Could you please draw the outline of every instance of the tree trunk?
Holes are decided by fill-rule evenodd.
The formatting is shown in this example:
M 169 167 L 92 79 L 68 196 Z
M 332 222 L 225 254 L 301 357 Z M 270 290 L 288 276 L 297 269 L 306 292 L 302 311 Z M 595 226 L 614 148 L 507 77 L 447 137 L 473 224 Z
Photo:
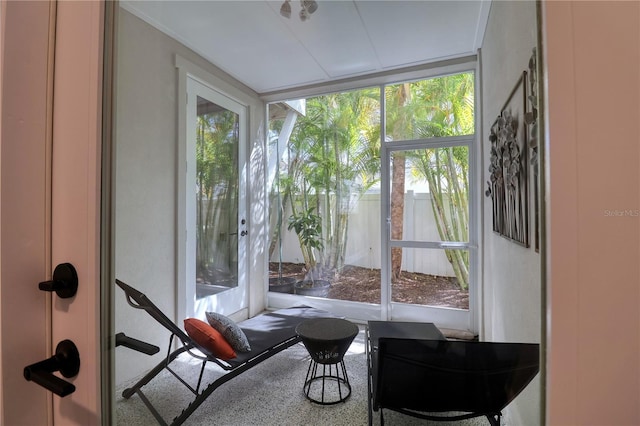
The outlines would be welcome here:
M 269 249 L 269 259 L 272 259 L 273 254 L 277 246 L 281 245 L 282 228 L 284 225 L 284 214 L 286 211 L 287 204 L 289 201 L 290 193 L 288 190 L 283 194 L 282 201 L 278 207 L 278 217 L 273 227 L 274 231 L 271 238 Z
M 393 156 L 392 169 L 391 206 L 391 239 L 401 240 L 403 236 L 404 214 L 405 180 L 405 168 L 406 158 L 404 153 L 397 152 Z M 394 127 L 392 132 L 393 138 L 406 139 L 406 129 L 409 127 L 408 118 L 404 108 L 410 100 L 410 84 L 402 84 L 397 97 L 397 105 L 399 113 L 398 120 L 394 123 Z M 391 249 L 391 270 L 392 280 L 400 277 L 402 262 L 402 248 L 397 247 Z
M 391 240 L 401 240 L 403 236 L 404 210 L 405 186 L 405 154 L 394 153 L 393 157 L 392 166 L 391 214 Z M 402 262 L 402 248 L 394 246 L 391 250 L 391 265 L 392 279 L 397 279 L 400 277 Z

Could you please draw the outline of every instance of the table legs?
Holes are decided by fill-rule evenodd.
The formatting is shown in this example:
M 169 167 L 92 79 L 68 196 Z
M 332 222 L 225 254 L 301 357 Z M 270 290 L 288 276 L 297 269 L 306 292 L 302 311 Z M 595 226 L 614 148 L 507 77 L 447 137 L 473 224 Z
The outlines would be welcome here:
M 309 365 L 303 388 L 306 397 L 312 402 L 324 405 L 331 405 L 346 401 L 349 397 L 351 393 L 351 389 L 345 365 L 343 360 L 332 364 L 320 364 L 312 359 Z

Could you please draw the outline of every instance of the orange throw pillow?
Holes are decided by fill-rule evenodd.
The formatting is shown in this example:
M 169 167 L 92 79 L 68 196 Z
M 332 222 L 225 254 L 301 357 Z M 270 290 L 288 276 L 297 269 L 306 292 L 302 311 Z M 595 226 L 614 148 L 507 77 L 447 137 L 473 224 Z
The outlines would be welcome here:
M 220 333 L 204 321 L 194 318 L 188 318 L 184 320 L 184 328 L 188 335 L 197 343 L 218 358 L 225 360 L 231 359 L 236 357 L 236 353 L 233 349 Z

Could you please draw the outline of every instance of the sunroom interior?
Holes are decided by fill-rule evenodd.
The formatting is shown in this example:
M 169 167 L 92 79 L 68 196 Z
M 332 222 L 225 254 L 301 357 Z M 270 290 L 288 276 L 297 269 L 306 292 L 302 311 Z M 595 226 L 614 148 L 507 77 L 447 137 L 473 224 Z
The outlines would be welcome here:
M 302 303 L 330 311 L 364 325 L 369 320 L 401 320 L 431 322 L 444 329 L 459 331 L 486 341 L 541 343 L 543 330 L 541 258 L 545 247 L 536 213 L 539 208 L 534 155 L 526 145 L 527 182 L 521 189 L 517 234 L 496 225 L 495 194 L 491 192 L 492 131 L 507 104 L 524 113 L 531 110 L 529 97 L 536 89 L 537 10 L 535 2 L 341 1 L 318 1 L 312 14 L 302 2 L 260 0 L 235 2 L 121 1 L 115 17 L 113 181 L 114 276 L 148 295 L 175 323 L 213 310 L 240 321 L 268 310 Z M 115 330 L 159 345 L 166 344 L 166 331 L 128 306 L 122 294 L 114 290 Z M 540 424 L 542 395 L 540 374 L 507 409 L 511 424 Z M 156 364 L 163 355 L 148 356 L 129 351 L 115 351 L 115 385 L 130 381 Z M 465 182 L 462 214 L 451 197 L 438 206 L 436 185 L 452 188 L 453 180 L 433 172 L 434 160 L 464 165 L 460 179 Z M 410 107 L 407 98 L 419 100 L 423 91 L 455 87 L 433 102 L 450 106 L 452 112 L 443 115 L 437 131 L 418 132 L 420 122 L 436 123 L 431 109 Z M 420 290 L 400 299 L 400 276 L 426 279 L 419 285 L 446 285 L 447 295 L 455 294 L 455 302 L 419 298 Z M 269 284 L 282 281 L 285 271 L 296 280 L 332 278 L 329 292 L 304 295 L 295 288 L 282 292 Z M 330 115 L 349 102 L 369 112 L 359 126 L 343 125 L 341 136 L 357 148 L 327 144 L 338 132 L 326 119 L 353 121 L 353 108 L 342 116 Z M 208 123 L 227 124 L 217 151 L 208 151 L 196 141 L 216 138 Z M 332 173 L 324 173 L 314 149 L 333 155 Z M 374 278 L 373 286 L 350 292 L 339 288 L 357 289 L 365 276 Z M 401 193 L 401 220 L 395 214 L 395 191 Z M 403 188 L 397 189 L 398 159 L 402 159 Z M 204 222 L 214 243 L 201 243 Z M 370 150 L 367 166 L 359 155 L 367 143 Z M 462 233 L 446 234 L 441 229 L 462 226 Z M 200 165 L 206 163 L 211 171 L 206 183 Z M 203 261 L 205 251 L 213 252 L 214 262 Z M 426 171 L 412 167 L 427 159 Z M 459 214 L 465 217 L 463 225 L 451 218 Z M 285 4 L 291 8 L 289 16 L 281 10 Z M 399 223 L 400 235 L 392 230 Z

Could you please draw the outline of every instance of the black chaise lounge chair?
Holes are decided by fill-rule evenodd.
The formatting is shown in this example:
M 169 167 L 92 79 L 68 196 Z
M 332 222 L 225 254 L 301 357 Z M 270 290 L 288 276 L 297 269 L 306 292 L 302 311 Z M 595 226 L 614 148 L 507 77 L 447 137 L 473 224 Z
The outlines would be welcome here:
M 305 319 L 321 317 L 334 317 L 329 312 L 305 306 L 289 308 L 263 314 L 238 323 L 250 342 L 251 352 L 238 353 L 237 357 L 226 361 L 217 358 L 205 348 L 197 344 L 179 327 L 165 315 L 142 293 L 117 279 L 116 284 L 125 292 L 128 304 L 135 308 L 144 310 L 163 326 L 171 332 L 166 358 L 156 366 L 133 386 L 124 390 L 122 396 L 127 399 L 137 393 L 141 399 L 161 425 L 168 424 L 143 392 L 142 388 L 165 369 L 175 376 L 178 380 L 194 394 L 196 398 L 169 424 L 180 425 L 221 385 L 265 360 L 300 341 L 295 331 L 296 326 Z M 179 355 L 185 352 L 202 361 L 198 382 L 195 387 L 191 386 L 170 367 L 170 363 Z M 201 383 L 207 362 L 213 362 L 227 372 L 206 386 Z M 151 353 L 153 346 L 127 337 L 120 333 L 119 341 L 125 346 L 135 348 L 143 348 L 142 352 Z M 179 344 L 178 348 L 172 351 L 175 343 Z
M 426 340 L 399 338 L 379 338 L 378 354 L 372 370 L 373 390 L 371 409 L 380 412 L 380 425 L 384 424 L 383 409 L 388 409 L 408 415 L 434 421 L 453 421 L 483 416 L 487 418 L 492 426 L 499 426 L 502 411 L 529 383 L 539 371 L 539 345 L 524 343 L 503 343 L 468 341 Z M 372 415 L 370 410 L 368 419 L 371 425 Z

